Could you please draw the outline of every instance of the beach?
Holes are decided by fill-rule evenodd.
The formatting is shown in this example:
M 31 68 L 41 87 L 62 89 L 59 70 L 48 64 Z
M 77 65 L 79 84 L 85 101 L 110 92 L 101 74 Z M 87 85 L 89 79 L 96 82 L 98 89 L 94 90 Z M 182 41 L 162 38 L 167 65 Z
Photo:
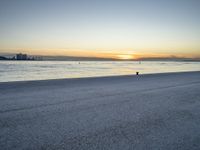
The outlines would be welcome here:
M 195 72 L 169 73 L 149 74 L 136 76 L 132 75 L 104 77 L 79 78 L 75 79 L 62 79 L 30 81 L 4 82 L 0 83 L 0 148 L 4 150 L 9 149 L 38 149 L 47 149 L 92 150 L 96 149 L 123 150 L 130 150 L 135 149 L 140 150 L 153 149 L 151 150 L 160 149 L 168 150 L 172 149 L 189 150 L 200 149 L 200 72 Z

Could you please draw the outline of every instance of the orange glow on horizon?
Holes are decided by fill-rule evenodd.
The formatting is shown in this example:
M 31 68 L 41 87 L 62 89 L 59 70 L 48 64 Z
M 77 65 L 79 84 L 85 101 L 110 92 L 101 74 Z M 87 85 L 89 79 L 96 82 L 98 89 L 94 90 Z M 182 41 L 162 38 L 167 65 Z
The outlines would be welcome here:
M 121 55 L 117 55 L 118 59 L 125 60 L 129 60 L 134 59 L 133 55 L 127 54 L 119 54 Z
M 59 56 L 86 57 L 106 58 L 124 60 L 136 60 L 144 58 L 177 58 L 200 58 L 200 55 L 197 53 L 183 53 L 185 52 L 179 53 L 175 53 L 177 52 L 171 53 L 167 53 L 163 51 L 157 52 L 153 52 L 155 53 L 148 51 L 151 53 L 146 52 L 143 50 L 133 50 L 129 49 L 113 50 L 93 49 L 95 50 L 77 49 L 36 49 L 26 48 L 28 49 L 23 48 L 20 48 L 16 49 L 11 49 L 10 52 L 11 54 L 20 53 L 25 53 L 29 55 L 33 55 L 48 56 Z

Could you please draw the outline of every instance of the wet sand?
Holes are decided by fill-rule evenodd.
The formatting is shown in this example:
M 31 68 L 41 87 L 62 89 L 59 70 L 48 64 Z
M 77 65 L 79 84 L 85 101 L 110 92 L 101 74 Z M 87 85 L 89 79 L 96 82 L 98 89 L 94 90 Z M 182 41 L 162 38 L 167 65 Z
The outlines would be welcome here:
M 71 150 L 76 149 L 86 150 L 103 149 L 123 150 L 130 149 L 144 150 L 149 149 L 163 149 L 167 150 L 172 149 L 191 150 L 200 148 L 200 72 L 186 72 L 184 73 L 169 73 L 157 74 L 107 77 L 74 79 L 64 79 L 37 81 L 29 81 L 0 83 L 0 145 L 1 149 L 61 149 L 67 149 Z

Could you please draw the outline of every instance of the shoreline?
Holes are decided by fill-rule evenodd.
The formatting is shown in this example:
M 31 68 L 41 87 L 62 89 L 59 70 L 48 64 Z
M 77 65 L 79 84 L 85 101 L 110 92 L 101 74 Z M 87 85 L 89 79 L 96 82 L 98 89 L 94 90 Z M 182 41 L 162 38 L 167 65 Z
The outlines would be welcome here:
M 136 74 L 120 75 L 103 76 L 86 77 L 69 78 L 61 78 L 49 79 L 33 80 L 14 81 L 10 81 L 0 82 L 0 85 L 3 84 L 21 83 L 25 83 L 40 82 L 62 81 L 70 81 L 75 80 L 73 81 L 84 80 L 89 80 L 89 79 L 93 80 L 102 79 L 117 78 L 134 77 L 140 76 L 144 76 L 161 75 L 167 75 L 174 74 L 191 73 L 196 73 L 200 72 L 200 71 L 181 71 L 179 72 L 170 72 L 154 73 L 147 73 L 136 75 Z

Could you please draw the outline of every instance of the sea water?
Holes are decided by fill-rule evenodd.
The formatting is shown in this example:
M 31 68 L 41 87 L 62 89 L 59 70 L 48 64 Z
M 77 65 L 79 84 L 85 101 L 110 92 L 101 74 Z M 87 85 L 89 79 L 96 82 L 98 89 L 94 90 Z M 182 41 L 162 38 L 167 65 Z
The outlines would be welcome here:
M 141 74 L 157 73 L 172 72 L 198 71 L 200 71 L 200 62 L 191 62 L 169 61 L 140 61 L 142 62 L 136 61 L 0 61 L 0 82 L 16 81 L 39 80 L 53 79 L 68 78 L 94 77 L 105 76 L 124 75 L 128 75 L 135 74 L 137 71 Z

